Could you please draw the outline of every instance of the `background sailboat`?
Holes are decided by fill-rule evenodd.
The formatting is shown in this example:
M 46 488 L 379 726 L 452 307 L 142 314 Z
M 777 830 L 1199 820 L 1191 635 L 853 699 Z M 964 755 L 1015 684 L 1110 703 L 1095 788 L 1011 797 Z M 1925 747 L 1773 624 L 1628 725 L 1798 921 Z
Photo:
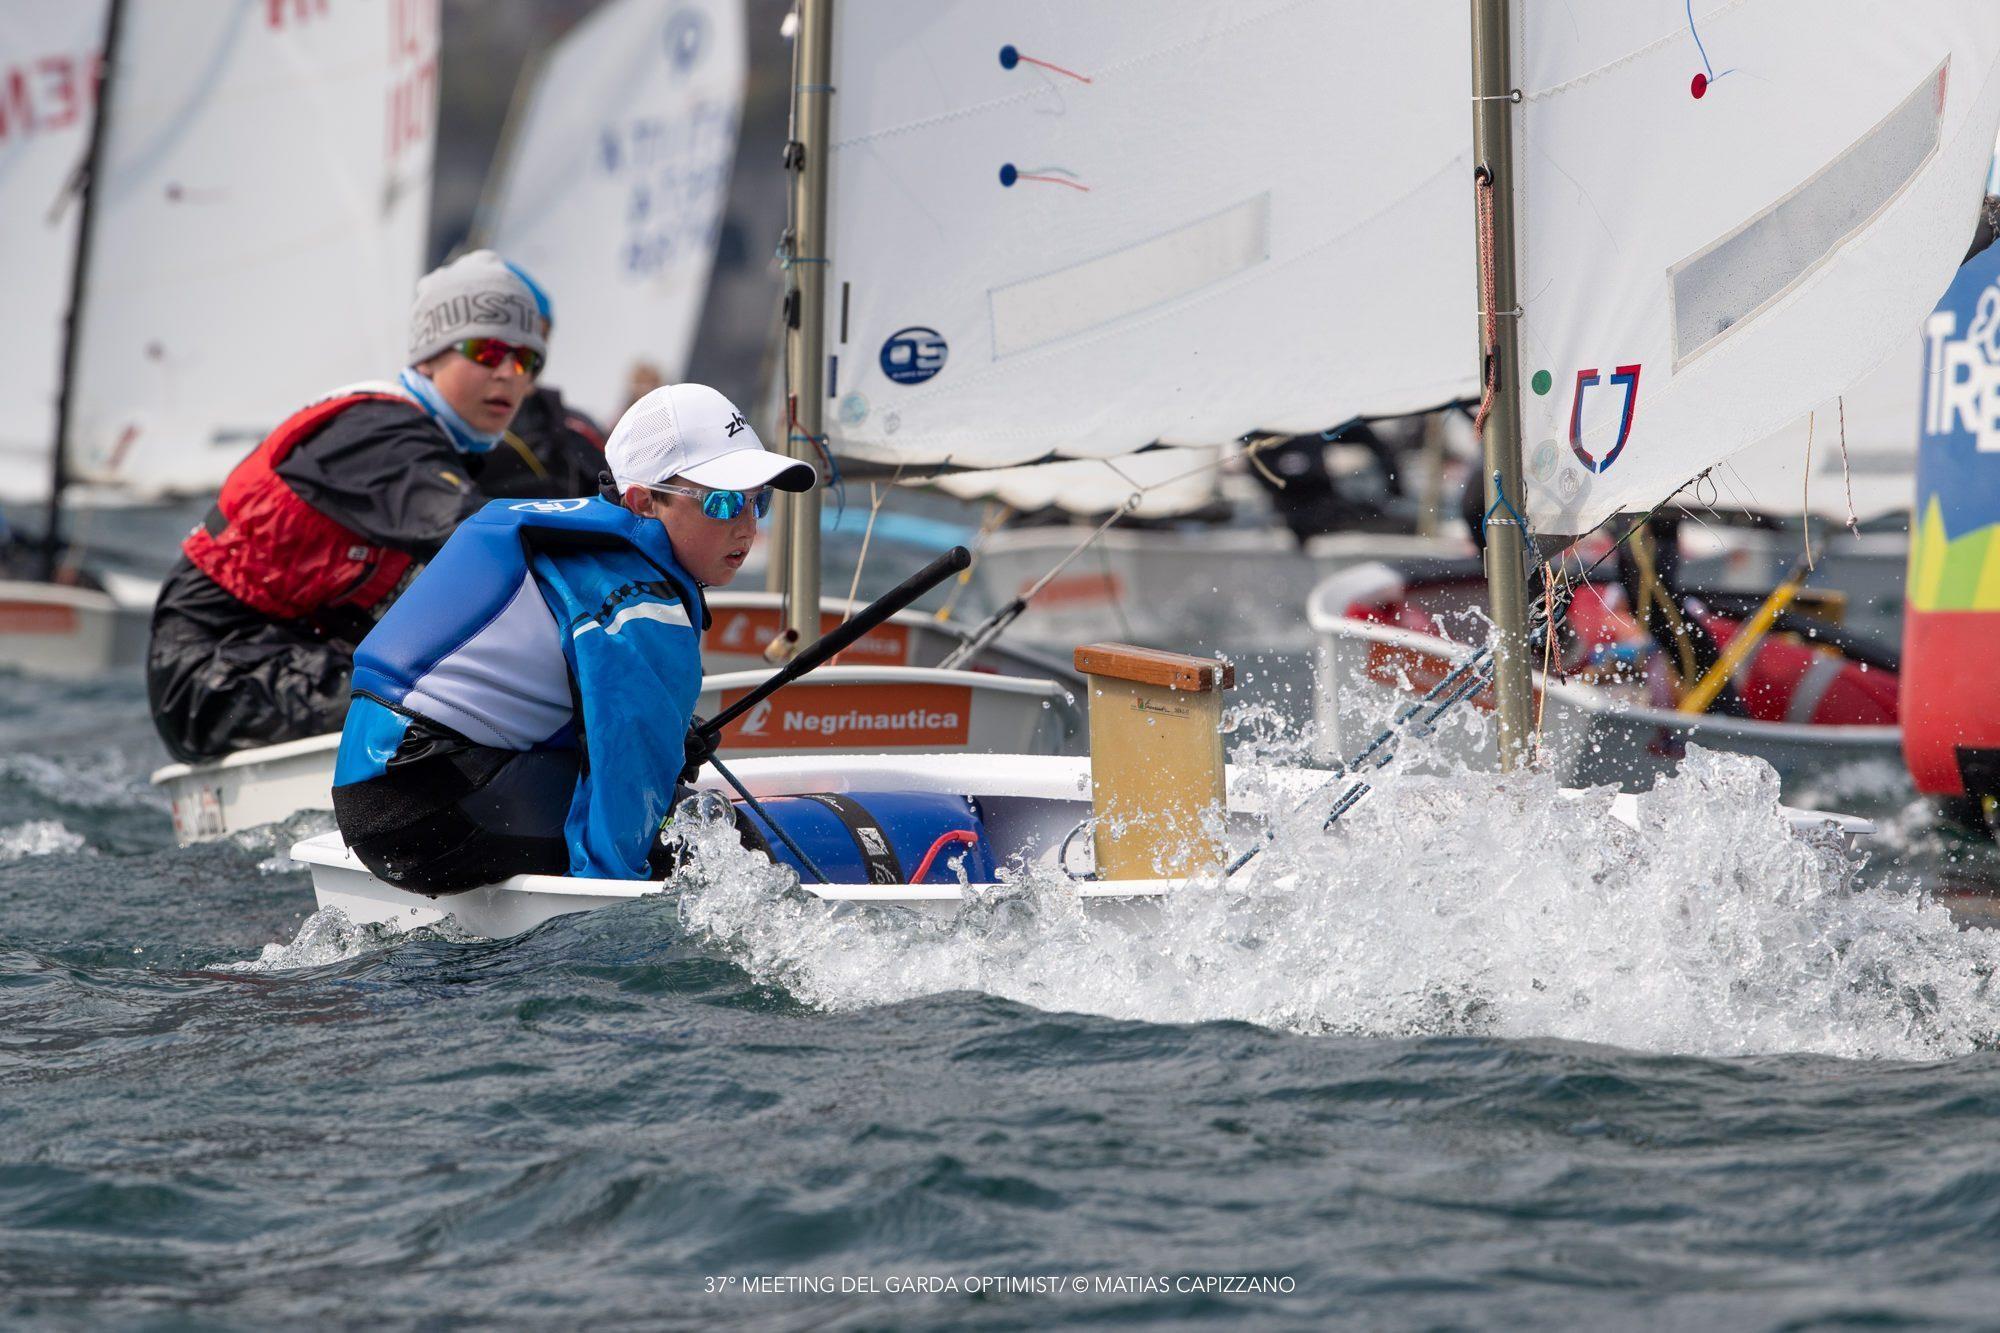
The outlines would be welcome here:
M 333 7 L 114 0 L 44 7 L 61 19 L 8 27 L 8 36 L 48 43 L 81 70 L 106 33 L 114 34 L 94 118 L 86 101 L 73 115 L 95 125 L 88 170 L 74 137 L 30 147 L 34 169 L 23 178 L 0 171 L 9 223 L 45 218 L 27 260 L 60 267 L 62 291 L 52 306 L 46 273 L 30 280 L 29 383 L 9 387 L 30 409 L 5 428 L 10 498 L 40 497 L 46 513 L 41 538 L 73 568 L 92 532 L 112 524 L 82 519 L 99 508 L 211 491 L 272 423 L 333 385 L 385 374 L 401 362 L 403 313 L 423 260 L 437 89 L 436 7 L 411 0 L 369 0 Z M 143 594 L 110 607 L 88 591 L 11 586 L 5 595 L 54 599 L 72 612 L 8 634 L 0 619 L 0 659 L 75 672 L 136 660 L 151 602 Z M 47 329 L 74 321 L 54 372 L 47 367 Z M 64 145 L 73 154 L 59 179 L 75 184 L 74 199 L 48 189 Z M 65 535 L 55 530 L 67 512 L 80 516 Z M 108 617 L 117 633 L 89 634 Z M 47 428 L 38 439 L 15 422 Z
M 1715 462 L 1783 427 L 1861 378 L 1902 341 L 1949 281 L 1973 229 L 2000 118 L 2000 12 L 1954 0 L 1845 14 L 1832 25 L 1816 7 L 1788 0 L 1715 6 L 1707 16 L 1664 0 L 1593 11 L 1530 0 L 1498 26 L 1518 52 L 1511 174 L 1499 183 L 1519 217 L 1518 316 L 1503 286 L 1495 310 L 1499 328 L 1518 322 L 1518 357 L 1503 355 L 1498 401 L 1520 405 L 1519 435 L 1498 441 L 1496 457 L 1518 459 L 1525 490 L 1495 510 L 1495 526 L 1518 521 L 1548 550 L 1622 512 L 1650 510 Z M 1434 626 L 1419 587 L 1361 589 L 1350 581 L 1316 593 L 1313 615 L 1329 651 L 1328 689 L 1364 698 L 1418 684 L 1443 645 Z M 1753 751 L 1758 744 L 1721 721 L 1646 716 L 1624 753 L 1642 766 L 1653 729 Z M 1575 762 L 1603 737 L 1549 724 L 1559 763 Z M 1517 719 L 1528 716 L 1527 661 L 1517 657 Z M 1510 255 L 1499 221 L 1486 244 L 1502 265 Z M 1370 625 L 1364 617 L 1402 619 L 1418 629 Z M 1322 710 L 1331 721 L 1347 702 L 1335 695 Z M 1799 738 L 1766 730 L 1774 744 Z
M 683 379 L 707 294 L 735 154 L 747 64 L 741 0 L 615 0 L 596 9 L 530 68 L 474 234 L 531 272 L 554 295 L 560 327 L 545 374 L 572 401 L 608 427 L 648 381 L 670 383 Z

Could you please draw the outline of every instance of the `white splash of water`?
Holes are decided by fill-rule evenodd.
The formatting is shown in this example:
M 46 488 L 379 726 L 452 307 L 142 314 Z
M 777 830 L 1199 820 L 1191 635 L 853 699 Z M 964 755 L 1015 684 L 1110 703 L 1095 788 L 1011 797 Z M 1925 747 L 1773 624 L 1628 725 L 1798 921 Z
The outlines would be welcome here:
M 86 839 L 55 820 L 31 820 L 0 831 L 0 861 L 10 861 L 45 855 L 77 851 L 85 846 Z
M 272 972 L 325 967 L 389 948 L 403 941 L 418 937 L 462 941 L 475 938 L 460 929 L 455 919 L 449 916 L 418 931 L 404 932 L 380 924 L 357 924 L 339 907 L 326 907 L 308 916 L 291 942 L 265 944 L 257 959 L 217 966 L 217 971 Z
M 1692 749 L 1676 774 L 1639 798 L 1638 828 L 1612 819 L 1610 791 L 1565 797 L 1542 775 L 1405 776 L 1388 782 L 1327 836 L 1314 816 L 1284 823 L 1257 869 L 1226 888 L 1209 881 L 1170 896 L 1153 921 L 1135 926 L 1081 906 L 1064 878 L 1047 870 L 1013 875 L 1003 889 L 944 917 L 824 905 L 718 827 L 696 835 L 696 856 L 676 880 L 683 924 L 758 976 L 826 1009 L 854 1009 L 950 990 L 978 990 L 1046 1008 L 1163 1022 L 1241 1019 L 1291 1031 L 1560 1037 L 1647 1050 L 1717 1055 L 1799 1051 L 1854 1057 L 1941 1058 L 2000 1039 L 2000 999 L 1993 992 L 2000 933 L 1960 932 L 1942 907 L 1920 896 L 1861 885 L 1836 844 L 1795 833 L 1778 813 L 1777 775 L 1760 760 Z
M 127 760 L 112 751 L 95 754 L 68 753 L 60 760 L 36 753 L 21 752 L 0 756 L 0 782 L 19 782 L 40 796 L 63 804 L 90 807 L 165 807 L 165 798 L 151 788 L 144 778 L 127 770 Z
M 263 873 L 283 873 L 303 868 L 303 864 L 289 858 L 289 851 L 297 842 L 334 830 L 337 823 L 331 810 L 300 810 L 275 823 L 256 826 L 229 834 L 229 842 L 248 853 L 267 852 L 272 853 L 257 867 Z

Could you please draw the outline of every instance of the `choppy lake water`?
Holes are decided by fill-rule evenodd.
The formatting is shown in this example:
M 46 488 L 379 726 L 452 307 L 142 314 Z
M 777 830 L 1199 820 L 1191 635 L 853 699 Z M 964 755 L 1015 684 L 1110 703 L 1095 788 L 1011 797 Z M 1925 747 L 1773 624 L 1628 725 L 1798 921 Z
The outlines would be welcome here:
M 1283 888 L 1186 902 L 1140 939 L 1077 915 L 1036 882 L 946 926 L 821 908 L 720 848 L 666 894 L 495 943 L 434 933 L 387 941 L 313 913 L 309 880 L 282 856 L 287 830 L 179 851 L 143 776 L 159 759 L 137 688 L 0 681 L 0 1310 L 9 1324 L 69 1327 L 979 1326 L 1160 1322 L 1286 1327 L 1991 1325 L 2000 1306 L 1999 933 L 1960 931 L 1931 895 L 1987 891 L 2000 877 L 1991 849 L 1937 825 L 1894 773 L 1831 775 L 1817 798 L 1885 821 L 1865 866 L 1773 830 L 1767 781 L 1753 764 L 1702 759 L 1642 802 L 1639 828 L 1607 834 L 1597 805 L 1562 802 L 1537 785 L 1410 779 L 1361 807 L 1343 841 L 1280 840 Z

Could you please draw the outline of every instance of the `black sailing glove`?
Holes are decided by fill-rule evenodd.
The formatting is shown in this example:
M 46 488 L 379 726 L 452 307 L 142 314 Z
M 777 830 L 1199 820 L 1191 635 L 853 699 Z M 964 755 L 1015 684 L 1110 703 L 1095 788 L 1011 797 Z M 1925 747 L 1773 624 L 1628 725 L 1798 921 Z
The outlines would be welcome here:
M 685 764 L 679 775 L 678 781 L 685 785 L 692 785 L 697 781 L 701 767 L 716 753 L 716 747 L 709 735 L 697 725 L 689 728 L 684 741 Z

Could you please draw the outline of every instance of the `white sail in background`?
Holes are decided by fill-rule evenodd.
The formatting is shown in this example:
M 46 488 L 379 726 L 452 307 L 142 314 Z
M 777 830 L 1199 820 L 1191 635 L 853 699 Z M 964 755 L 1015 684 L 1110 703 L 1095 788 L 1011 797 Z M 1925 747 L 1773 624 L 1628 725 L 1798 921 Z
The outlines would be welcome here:
M 1087 5 L 1031 6 L 951 2 L 842 4 L 834 24 L 826 330 L 827 430 L 836 451 L 868 459 L 997 468 L 1055 456 L 1114 456 L 1154 443 L 1219 445 L 1251 431 L 1307 432 L 1363 415 L 1413 412 L 1473 392 L 1477 373 L 1465 5 L 1104 0 Z
M 127 0 L 118 63 L 111 76 L 85 300 L 70 465 L 74 476 L 144 495 L 214 487 L 268 428 L 316 396 L 344 383 L 389 375 L 403 363 L 409 300 L 423 267 L 438 89 L 438 8 L 434 0 Z
M 8 354 L 0 357 L 0 498 L 19 501 L 45 497 L 49 485 L 64 328 L 79 221 L 78 199 L 70 189 L 85 155 L 94 111 L 97 70 L 106 10 L 104 0 L 12 0 L 0 25 L 0 292 L 5 294 Z
M 1165 518 L 1188 513 L 1216 501 L 1220 449 L 1209 447 L 1156 448 L 1123 457 L 1100 459 L 1076 459 L 992 470 L 951 473 L 925 484 L 962 499 L 994 499 L 1021 514 L 1052 508 L 1079 515 L 1104 515 L 1131 502 L 1130 517 Z
M 735 149 L 747 60 L 741 0 L 610 0 L 565 38 L 541 67 L 483 231 L 491 245 L 533 275 L 550 293 L 558 323 L 547 374 L 569 400 L 608 424 L 628 405 L 634 368 L 647 365 L 666 383 L 683 377 L 707 290 Z
M 1580 533 L 1620 510 L 1645 510 L 1718 460 L 1787 426 L 1859 379 L 1913 331 L 1947 285 L 1969 240 L 2000 121 L 2000 7 L 1989 0 L 1902 0 L 1892 5 L 1827 4 L 1817 0 L 1622 0 L 1615 5 L 1522 0 L 1515 22 L 1515 183 L 1519 233 L 1524 474 L 1530 525 L 1546 534 Z
M 1923 371 L 1922 345 L 1916 337 L 1900 339 L 1886 360 L 1838 397 L 1821 404 L 1810 414 L 1727 459 L 1712 474 L 1713 485 L 1701 487 L 1700 502 L 1720 510 L 1756 513 L 1782 519 L 1799 519 L 1806 514 L 1844 524 L 1851 516 L 1861 523 L 1911 509 L 1913 497 L 1916 442 L 1920 424 Z

